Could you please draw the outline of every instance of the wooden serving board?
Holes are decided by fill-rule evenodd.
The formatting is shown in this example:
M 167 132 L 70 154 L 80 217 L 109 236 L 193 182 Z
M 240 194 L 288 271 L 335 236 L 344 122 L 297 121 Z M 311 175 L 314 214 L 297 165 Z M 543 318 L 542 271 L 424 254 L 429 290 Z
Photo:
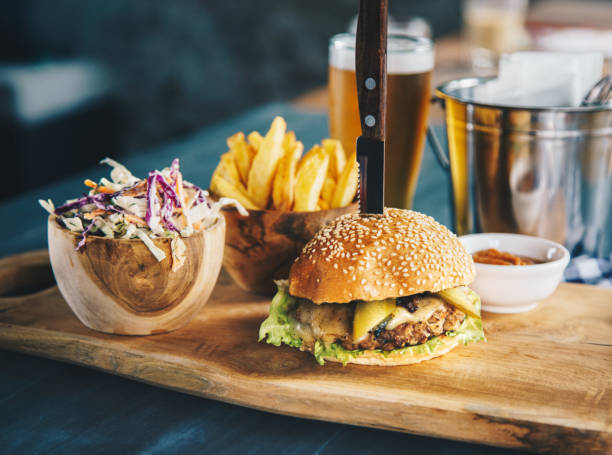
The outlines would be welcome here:
M 79 364 L 182 392 L 282 414 L 509 447 L 521 447 L 543 452 L 581 454 L 604 454 L 612 452 L 612 291 L 581 285 L 562 284 L 553 296 L 526 315 L 484 315 L 483 321 L 488 342 L 459 347 L 441 358 L 406 367 L 377 367 L 331 364 L 319 366 L 311 355 L 288 347 L 275 347 L 257 341 L 259 323 L 267 316 L 269 300 L 242 292 L 223 274 L 209 302 L 191 324 L 170 334 L 142 337 L 116 336 L 98 333 L 80 325 L 55 286 L 26 296 L 0 297 L 0 347 Z M 27 282 L 24 277 L 50 283 L 46 251 L 39 251 L 0 260 L 0 292 L 4 295 Z

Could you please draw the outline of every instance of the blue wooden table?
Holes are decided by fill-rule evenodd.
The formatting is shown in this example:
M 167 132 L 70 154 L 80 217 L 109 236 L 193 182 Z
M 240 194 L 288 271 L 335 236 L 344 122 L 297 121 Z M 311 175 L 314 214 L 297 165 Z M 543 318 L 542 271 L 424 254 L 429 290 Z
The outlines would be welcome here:
M 380 453 L 475 454 L 509 454 L 522 452 L 351 426 L 275 415 L 169 391 L 80 367 L 0 350 L 0 454 L 136 453 L 151 454 L 163 453 L 292 454 Z M 327 135 L 327 119 L 324 115 L 300 112 L 285 104 L 272 104 L 203 130 L 183 140 L 126 158 L 123 162 L 135 175 L 142 176 L 150 170 L 167 166 L 174 157 L 179 157 L 186 180 L 206 186 L 221 153 L 225 152 L 225 138 L 238 131 L 266 131 L 274 115 L 282 115 L 307 148 Z M 0 204 L 0 257 L 46 246 L 46 215 L 36 202 L 40 198 L 51 198 L 57 203 L 76 196 L 83 190 L 82 179 L 108 176 L 108 169 L 102 166 Z M 440 169 L 430 150 L 426 150 L 415 200 L 415 209 L 431 215 L 448 226 L 451 219 L 448 176 Z

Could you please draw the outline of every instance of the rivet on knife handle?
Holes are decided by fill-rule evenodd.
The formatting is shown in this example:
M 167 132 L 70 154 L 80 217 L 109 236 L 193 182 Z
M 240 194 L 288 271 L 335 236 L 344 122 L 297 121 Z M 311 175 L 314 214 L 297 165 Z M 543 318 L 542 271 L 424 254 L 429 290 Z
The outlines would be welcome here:
M 384 140 L 385 122 L 385 116 L 380 114 L 386 112 L 386 53 L 387 31 L 387 0 L 360 0 L 360 5 L 356 38 L 356 65 L 356 74 L 360 116 L 363 136 Z

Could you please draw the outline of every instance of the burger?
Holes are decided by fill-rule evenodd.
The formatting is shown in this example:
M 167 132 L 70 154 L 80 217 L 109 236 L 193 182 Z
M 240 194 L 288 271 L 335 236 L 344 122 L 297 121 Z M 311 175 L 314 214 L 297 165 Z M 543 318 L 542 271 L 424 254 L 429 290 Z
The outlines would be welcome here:
M 386 208 L 383 214 L 349 214 L 338 218 L 319 231 L 304 248 L 291 267 L 288 280 L 277 281 L 278 291 L 271 303 L 269 316 L 260 327 L 259 339 L 277 346 L 284 344 L 312 353 L 320 365 L 327 361 L 373 365 L 404 365 L 416 363 L 443 355 L 459 345 L 484 340 L 480 312 L 480 298 L 467 285 L 473 281 L 475 274 L 473 260 L 456 236 L 429 216 L 414 211 Z

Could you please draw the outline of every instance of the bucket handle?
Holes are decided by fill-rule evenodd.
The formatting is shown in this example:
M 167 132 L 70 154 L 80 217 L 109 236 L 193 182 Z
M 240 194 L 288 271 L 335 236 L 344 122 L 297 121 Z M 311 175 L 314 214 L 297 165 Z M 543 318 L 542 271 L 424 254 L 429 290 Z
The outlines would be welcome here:
M 428 124 L 426 133 L 428 142 L 433 150 L 436 157 L 441 167 L 445 170 L 449 170 L 450 166 L 449 158 L 435 133 L 432 127 Z M 432 97 L 430 103 L 434 103 L 440 101 L 437 97 Z

